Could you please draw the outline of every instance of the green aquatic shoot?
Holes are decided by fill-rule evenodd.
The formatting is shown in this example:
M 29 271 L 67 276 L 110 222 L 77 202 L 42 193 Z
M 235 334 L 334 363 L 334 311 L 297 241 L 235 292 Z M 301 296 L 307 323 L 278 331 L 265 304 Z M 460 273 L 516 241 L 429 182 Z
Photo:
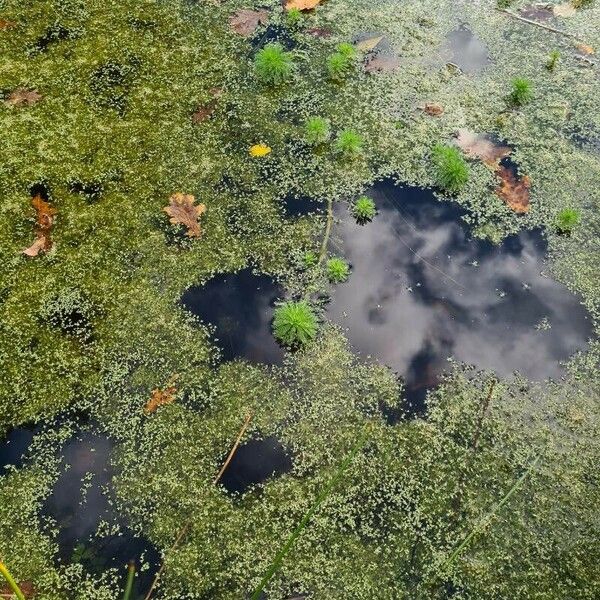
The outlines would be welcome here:
M 279 342 L 288 347 L 296 347 L 304 345 L 311 340 L 315 338 L 318 328 L 316 316 L 308 302 L 304 301 L 288 301 L 276 308 L 273 321 L 272 328 L 274 336 Z
M 355 61 L 357 55 L 356 50 L 352 44 L 346 43 L 341 43 L 336 47 L 336 52 L 330 55 L 327 60 L 327 69 L 330 78 L 335 81 L 341 81 L 348 77 L 354 67 Z
M 353 130 L 348 129 L 339 133 L 335 143 L 335 149 L 338 154 L 346 158 L 352 158 L 358 156 L 362 151 L 363 140 L 362 136 Z
M 552 71 L 554 71 L 557 65 L 561 55 L 559 51 L 557 50 L 553 50 L 549 55 L 548 62 L 547 60 L 546 66 L 547 70 Z
M 350 273 L 350 268 L 347 262 L 337 256 L 328 260 L 326 268 L 327 272 L 327 276 L 330 282 L 335 284 L 342 283 L 348 280 Z
M 278 85 L 288 80 L 293 75 L 294 65 L 291 54 L 285 51 L 281 45 L 277 43 L 272 43 L 259 50 L 255 57 L 254 62 L 255 73 L 259 80 L 268 85 Z
M 321 505 L 330 494 L 340 480 L 355 457 L 367 442 L 370 429 L 367 427 L 361 437 L 345 458 L 341 463 L 336 472 L 330 481 L 317 497 L 314 503 L 304 515 L 297 526 L 276 556 L 258 586 L 254 591 L 250 600 L 259 600 L 265 588 L 273 577 L 281 567 L 284 559 L 290 551 L 299 537 Z
M 527 78 L 518 77 L 512 80 L 512 90 L 510 94 L 510 101 L 515 106 L 522 106 L 530 102 L 533 97 L 533 88 L 532 84 Z
M 131 596 L 132 594 L 135 577 L 136 570 L 135 561 L 130 561 L 128 565 L 128 569 L 127 576 L 125 591 L 123 596 L 123 600 L 131 600 Z
M 331 135 L 330 130 L 330 124 L 328 120 L 322 117 L 315 116 L 310 118 L 306 121 L 304 134 L 307 142 L 314 147 L 325 143 L 329 140 Z
M 354 217 L 358 223 L 362 224 L 371 221 L 375 216 L 377 211 L 375 203 L 372 199 L 366 196 L 360 196 L 355 202 L 351 210 Z
M 305 269 L 309 269 L 317 265 L 319 258 L 317 253 L 313 251 L 307 251 L 302 258 L 302 264 Z
M 556 217 L 556 227 L 559 232 L 564 233 L 571 233 L 575 227 L 579 224 L 581 216 L 579 211 L 575 209 L 571 208 L 565 208 L 558 213 Z
M 457 147 L 437 143 L 434 147 L 432 153 L 432 161 L 434 166 L 435 176 L 438 185 L 444 190 L 451 193 L 455 193 L 463 189 L 467 183 L 469 178 L 469 167 L 459 149 Z
M 299 9 L 294 7 L 287 11 L 286 18 L 286 22 L 289 27 L 296 27 L 301 23 L 303 18 L 302 13 Z
M 25 600 L 25 597 L 15 580 L 4 563 L 0 561 L 0 573 L 4 578 L 7 581 L 8 585 L 18 600 Z

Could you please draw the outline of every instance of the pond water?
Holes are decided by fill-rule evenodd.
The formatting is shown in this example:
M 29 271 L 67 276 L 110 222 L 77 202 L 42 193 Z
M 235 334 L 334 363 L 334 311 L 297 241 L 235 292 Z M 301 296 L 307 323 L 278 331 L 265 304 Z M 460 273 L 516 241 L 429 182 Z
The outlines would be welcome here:
M 272 278 L 265 275 L 255 275 L 249 267 L 236 273 L 220 275 L 207 282 L 204 286 L 195 286 L 188 289 L 182 297 L 182 305 L 205 323 L 215 326 L 216 344 L 221 348 L 223 360 L 230 360 L 241 357 L 256 363 L 276 364 L 282 361 L 284 353 L 271 334 L 271 323 L 276 300 L 282 298 L 284 294 L 283 290 Z
M 459 67 L 464 73 L 476 73 L 482 70 L 491 63 L 487 47 L 467 26 L 462 25 L 447 35 L 446 40 L 440 51 L 441 56 L 444 61 L 453 63 Z
M 352 267 L 352 276 L 348 282 L 333 289 L 326 316 L 343 327 L 353 347 L 362 355 L 380 360 L 405 377 L 408 401 L 417 405 L 422 403 L 427 390 L 438 382 L 451 357 L 508 377 L 516 371 L 535 381 L 560 376 L 563 372 L 560 362 L 585 347 L 593 332 L 591 319 L 577 297 L 561 284 L 551 279 L 545 271 L 546 242 L 539 231 L 527 231 L 508 238 L 499 246 L 470 237 L 468 226 L 460 219 L 464 212 L 454 203 L 437 201 L 431 190 L 395 186 L 387 181 L 376 186 L 370 193 L 380 211 L 372 223 L 362 226 L 355 223 L 345 205 L 339 204 L 336 211 L 339 221 L 334 230 Z

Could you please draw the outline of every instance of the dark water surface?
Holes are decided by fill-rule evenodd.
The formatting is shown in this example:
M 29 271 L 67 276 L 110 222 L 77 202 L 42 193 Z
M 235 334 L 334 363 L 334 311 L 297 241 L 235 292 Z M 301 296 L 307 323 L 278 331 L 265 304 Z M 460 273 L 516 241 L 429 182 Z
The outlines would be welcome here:
M 470 29 L 464 25 L 462 25 L 448 34 L 445 44 L 442 47 L 440 52 L 443 59 L 448 62 L 455 63 L 464 73 L 477 73 L 482 70 L 491 63 L 487 47 L 482 41 L 478 39 Z
M 214 326 L 216 331 L 216 343 L 221 349 L 224 360 L 230 360 L 241 357 L 253 362 L 272 364 L 280 363 L 285 353 L 270 334 L 275 301 L 283 296 L 283 290 L 271 277 L 264 275 L 256 275 L 248 268 L 233 274 L 218 275 L 203 286 L 196 286 L 187 290 L 182 297 L 184 307 L 205 322 Z
M 341 239 L 346 257 L 352 266 L 352 276 L 348 282 L 334 288 L 326 316 L 346 329 L 351 344 L 363 355 L 375 358 L 388 365 L 406 379 L 408 401 L 421 403 L 427 390 L 438 382 L 451 357 L 508 377 L 516 371 L 535 381 L 560 376 L 563 371 L 559 363 L 585 346 L 592 333 L 592 322 L 577 296 L 545 274 L 546 242 L 539 232 L 524 232 L 508 238 L 499 246 L 469 237 L 469 227 L 461 220 L 462 211 L 455 203 L 436 201 L 432 191 L 381 183 L 370 192 L 380 211 L 374 221 L 364 226 L 357 225 L 349 215 L 346 206 L 338 204 L 337 215 L 341 220 L 334 233 Z

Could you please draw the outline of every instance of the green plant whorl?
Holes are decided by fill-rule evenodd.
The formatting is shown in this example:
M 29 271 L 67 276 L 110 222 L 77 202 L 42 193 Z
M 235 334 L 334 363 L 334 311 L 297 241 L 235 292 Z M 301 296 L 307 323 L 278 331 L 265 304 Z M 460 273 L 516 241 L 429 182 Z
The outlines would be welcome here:
M 348 129 L 340 132 L 335 142 L 335 149 L 337 153 L 346 158 L 352 158 L 358 156 L 362 151 L 363 140 L 362 136 L 353 130 Z
M 467 163 L 457 147 L 438 143 L 434 147 L 432 153 L 432 159 L 435 171 L 435 177 L 438 185 L 443 189 L 451 193 L 457 192 L 464 188 L 469 178 L 469 167 Z
M 377 212 L 375 202 L 370 198 L 366 196 L 360 196 L 355 202 L 351 210 L 352 214 L 358 223 L 365 223 L 371 221 L 375 216 Z
M 516 106 L 522 106 L 530 102 L 533 97 L 533 87 L 531 82 L 527 79 L 520 77 L 518 77 L 513 79 L 511 83 L 512 87 L 510 98 L 511 103 Z
M 327 142 L 330 138 L 330 125 L 328 120 L 322 117 L 311 117 L 306 121 L 305 128 L 305 132 L 304 132 L 306 141 L 311 145 L 316 146 Z
M 257 52 L 254 61 L 255 72 L 259 80 L 270 85 L 278 85 L 288 80 L 292 75 L 294 68 L 294 64 L 292 58 L 291 53 L 285 51 L 279 43 L 270 43 Z
M 571 233 L 575 227 L 579 224 L 581 216 L 578 210 L 571 208 L 564 208 L 556 215 L 555 223 L 557 230 L 562 233 Z
M 329 259 L 326 266 L 327 276 L 331 283 L 343 283 L 348 280 L 350 273 L 350 268 L 347 262 L 338 257 L 334 257 Z
M 308 302 L 303 301 L 289 301 L 282 304 L 276 308 L 272 325 L 274 337 L 282 344 L 289 347 L 297 347 L 305 344 L 316 337 L 318 326 L 316 316 Z

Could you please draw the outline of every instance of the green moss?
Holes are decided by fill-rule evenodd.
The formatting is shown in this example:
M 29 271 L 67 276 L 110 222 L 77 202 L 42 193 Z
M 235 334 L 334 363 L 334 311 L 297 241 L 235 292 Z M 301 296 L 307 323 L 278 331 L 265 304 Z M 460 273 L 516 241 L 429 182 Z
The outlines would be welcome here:
M 330 125 L 328 120 L 322 117 L 311 117 L 306 121 L 305 128 L 305 139 L 309 144 L 314 146 L 322 144 L 326 142 L 330 139 Z
M 435 176 L 437 184 L 444 190 L 453 193 L 460 191 L 467 183 L 469 179 L 469 168 L 459 149 L 454 146 L 443 145 L 438 143 L 434 147 L 432 151 L 432 161 L 435 171 Z
M 511 83 L 512 89 L 510 96 L 511 103 L 516 106 L 522 106 L 530 102 L 533 97 L 533 87 L 531 81 L 525 78 L 519 77 L 513 79 Z
M 271 43 L 258 51 L 255 57 L 254 62 L 255 73 L 259 80 L 270 85 L 277 85 L 289 80 L 293 73 L 294 69 L 294 64 L 290 53 L 285 51 L 279 43 Z
M 347 129 L 340 132 L 337 137 L 335 143 L 335 149 L 338 154 L 344 158 L 354 158 L 361 154 L 363 147 L 363 139 L 361 135 L 355 131 L 350 129 Z

